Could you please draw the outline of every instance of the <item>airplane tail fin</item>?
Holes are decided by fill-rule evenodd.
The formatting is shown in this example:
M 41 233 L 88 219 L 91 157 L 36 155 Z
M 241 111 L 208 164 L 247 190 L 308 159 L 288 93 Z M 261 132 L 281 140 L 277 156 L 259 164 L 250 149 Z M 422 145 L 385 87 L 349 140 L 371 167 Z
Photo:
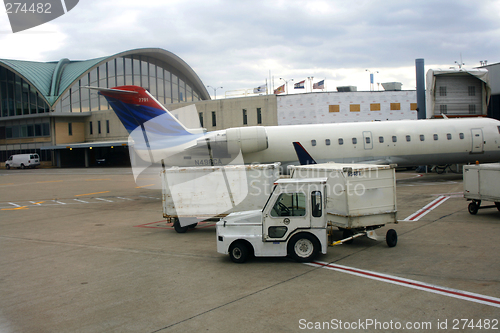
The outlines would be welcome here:
M 145 127 L 142 125 L 155 117 L 162 116 L 162 125 L 166 135 L 172 136 L 187 135 L 191 134 L 189 130 L 181 123 L 162 105 L 145 89 L 137 86 L 128 85 L 126 86 L 120 86 L 113 88 L 85 87 L 93 90 L 97 90 L 100 95 L 104 96 L 128 132 L 130 133 L 138 127 Z
M 296 152 L 298 158 L 301 165 L 304 165 L 317 164 L 317 163 L 312 157 L 300 143 L 301 142 L 293 142 L 294 148 Z

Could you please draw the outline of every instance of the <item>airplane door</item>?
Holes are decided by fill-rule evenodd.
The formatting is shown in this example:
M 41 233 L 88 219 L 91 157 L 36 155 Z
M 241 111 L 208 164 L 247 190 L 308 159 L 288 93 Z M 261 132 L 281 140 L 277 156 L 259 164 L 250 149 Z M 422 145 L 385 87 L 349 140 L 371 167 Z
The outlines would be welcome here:
M 364 148 L 365 150 L 369 150 L 373 149 L 373 145 L 372 134 L 370 131 L 363 131 L 363 138 Z
M 482 129 L 471 129 L 472 139 L 472 146 L 471 153 L 483 153 L 483 145 L 484 145 Z

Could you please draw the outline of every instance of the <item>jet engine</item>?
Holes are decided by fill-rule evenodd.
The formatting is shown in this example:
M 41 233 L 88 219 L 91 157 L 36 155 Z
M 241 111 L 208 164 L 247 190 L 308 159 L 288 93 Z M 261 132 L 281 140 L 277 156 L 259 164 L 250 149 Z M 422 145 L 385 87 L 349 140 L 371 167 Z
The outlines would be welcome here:
M 242 154 L 257 152 L 268 148 L 268 144 L 267 133 L 265 128 L 260 126 L 255 126 L 251 127 L 247 127 L 231 128 L 226 130 L 226 136 L 228 153 L 232 154 L 237 153 L 241 150 Z

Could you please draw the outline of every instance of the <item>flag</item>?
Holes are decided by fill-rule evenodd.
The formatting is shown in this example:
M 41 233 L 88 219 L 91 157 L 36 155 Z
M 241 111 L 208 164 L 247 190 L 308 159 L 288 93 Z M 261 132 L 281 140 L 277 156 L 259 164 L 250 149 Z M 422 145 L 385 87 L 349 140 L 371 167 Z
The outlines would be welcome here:
M 267 90 L 267 84 L 263 85 L 262 85 L 258 87 L 254 88 L 253 93 L 257 94 L 258 93 L 265 93 Z
M 313 89 L 324 89 L 324 80 L 322 80 L 318 82 L 313 84 Z
M 304 83 L 305 85 L 305 80 L 302 81 L 295 84 L 294 85 L 294 89 L 303 89 L 305 88 Z
M 274 94 L 280 94 L 285 92 L 285 86 L 283 83 L 283 85 L 274 90 Z

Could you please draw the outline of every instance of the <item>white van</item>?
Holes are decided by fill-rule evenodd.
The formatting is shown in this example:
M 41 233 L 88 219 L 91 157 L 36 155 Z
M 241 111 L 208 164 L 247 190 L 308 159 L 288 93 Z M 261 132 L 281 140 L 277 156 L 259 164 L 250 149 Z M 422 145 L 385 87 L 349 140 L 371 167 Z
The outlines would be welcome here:
M 40 164 L 39 154 L 19 154 L 17 155 L 11 155 L 7 161 L 6 160 L 5 165 L 6 169 L 10 169 L 12 167 L 20 168 L 23 169 L 28 167 L 30 168 L 34 168 Z

